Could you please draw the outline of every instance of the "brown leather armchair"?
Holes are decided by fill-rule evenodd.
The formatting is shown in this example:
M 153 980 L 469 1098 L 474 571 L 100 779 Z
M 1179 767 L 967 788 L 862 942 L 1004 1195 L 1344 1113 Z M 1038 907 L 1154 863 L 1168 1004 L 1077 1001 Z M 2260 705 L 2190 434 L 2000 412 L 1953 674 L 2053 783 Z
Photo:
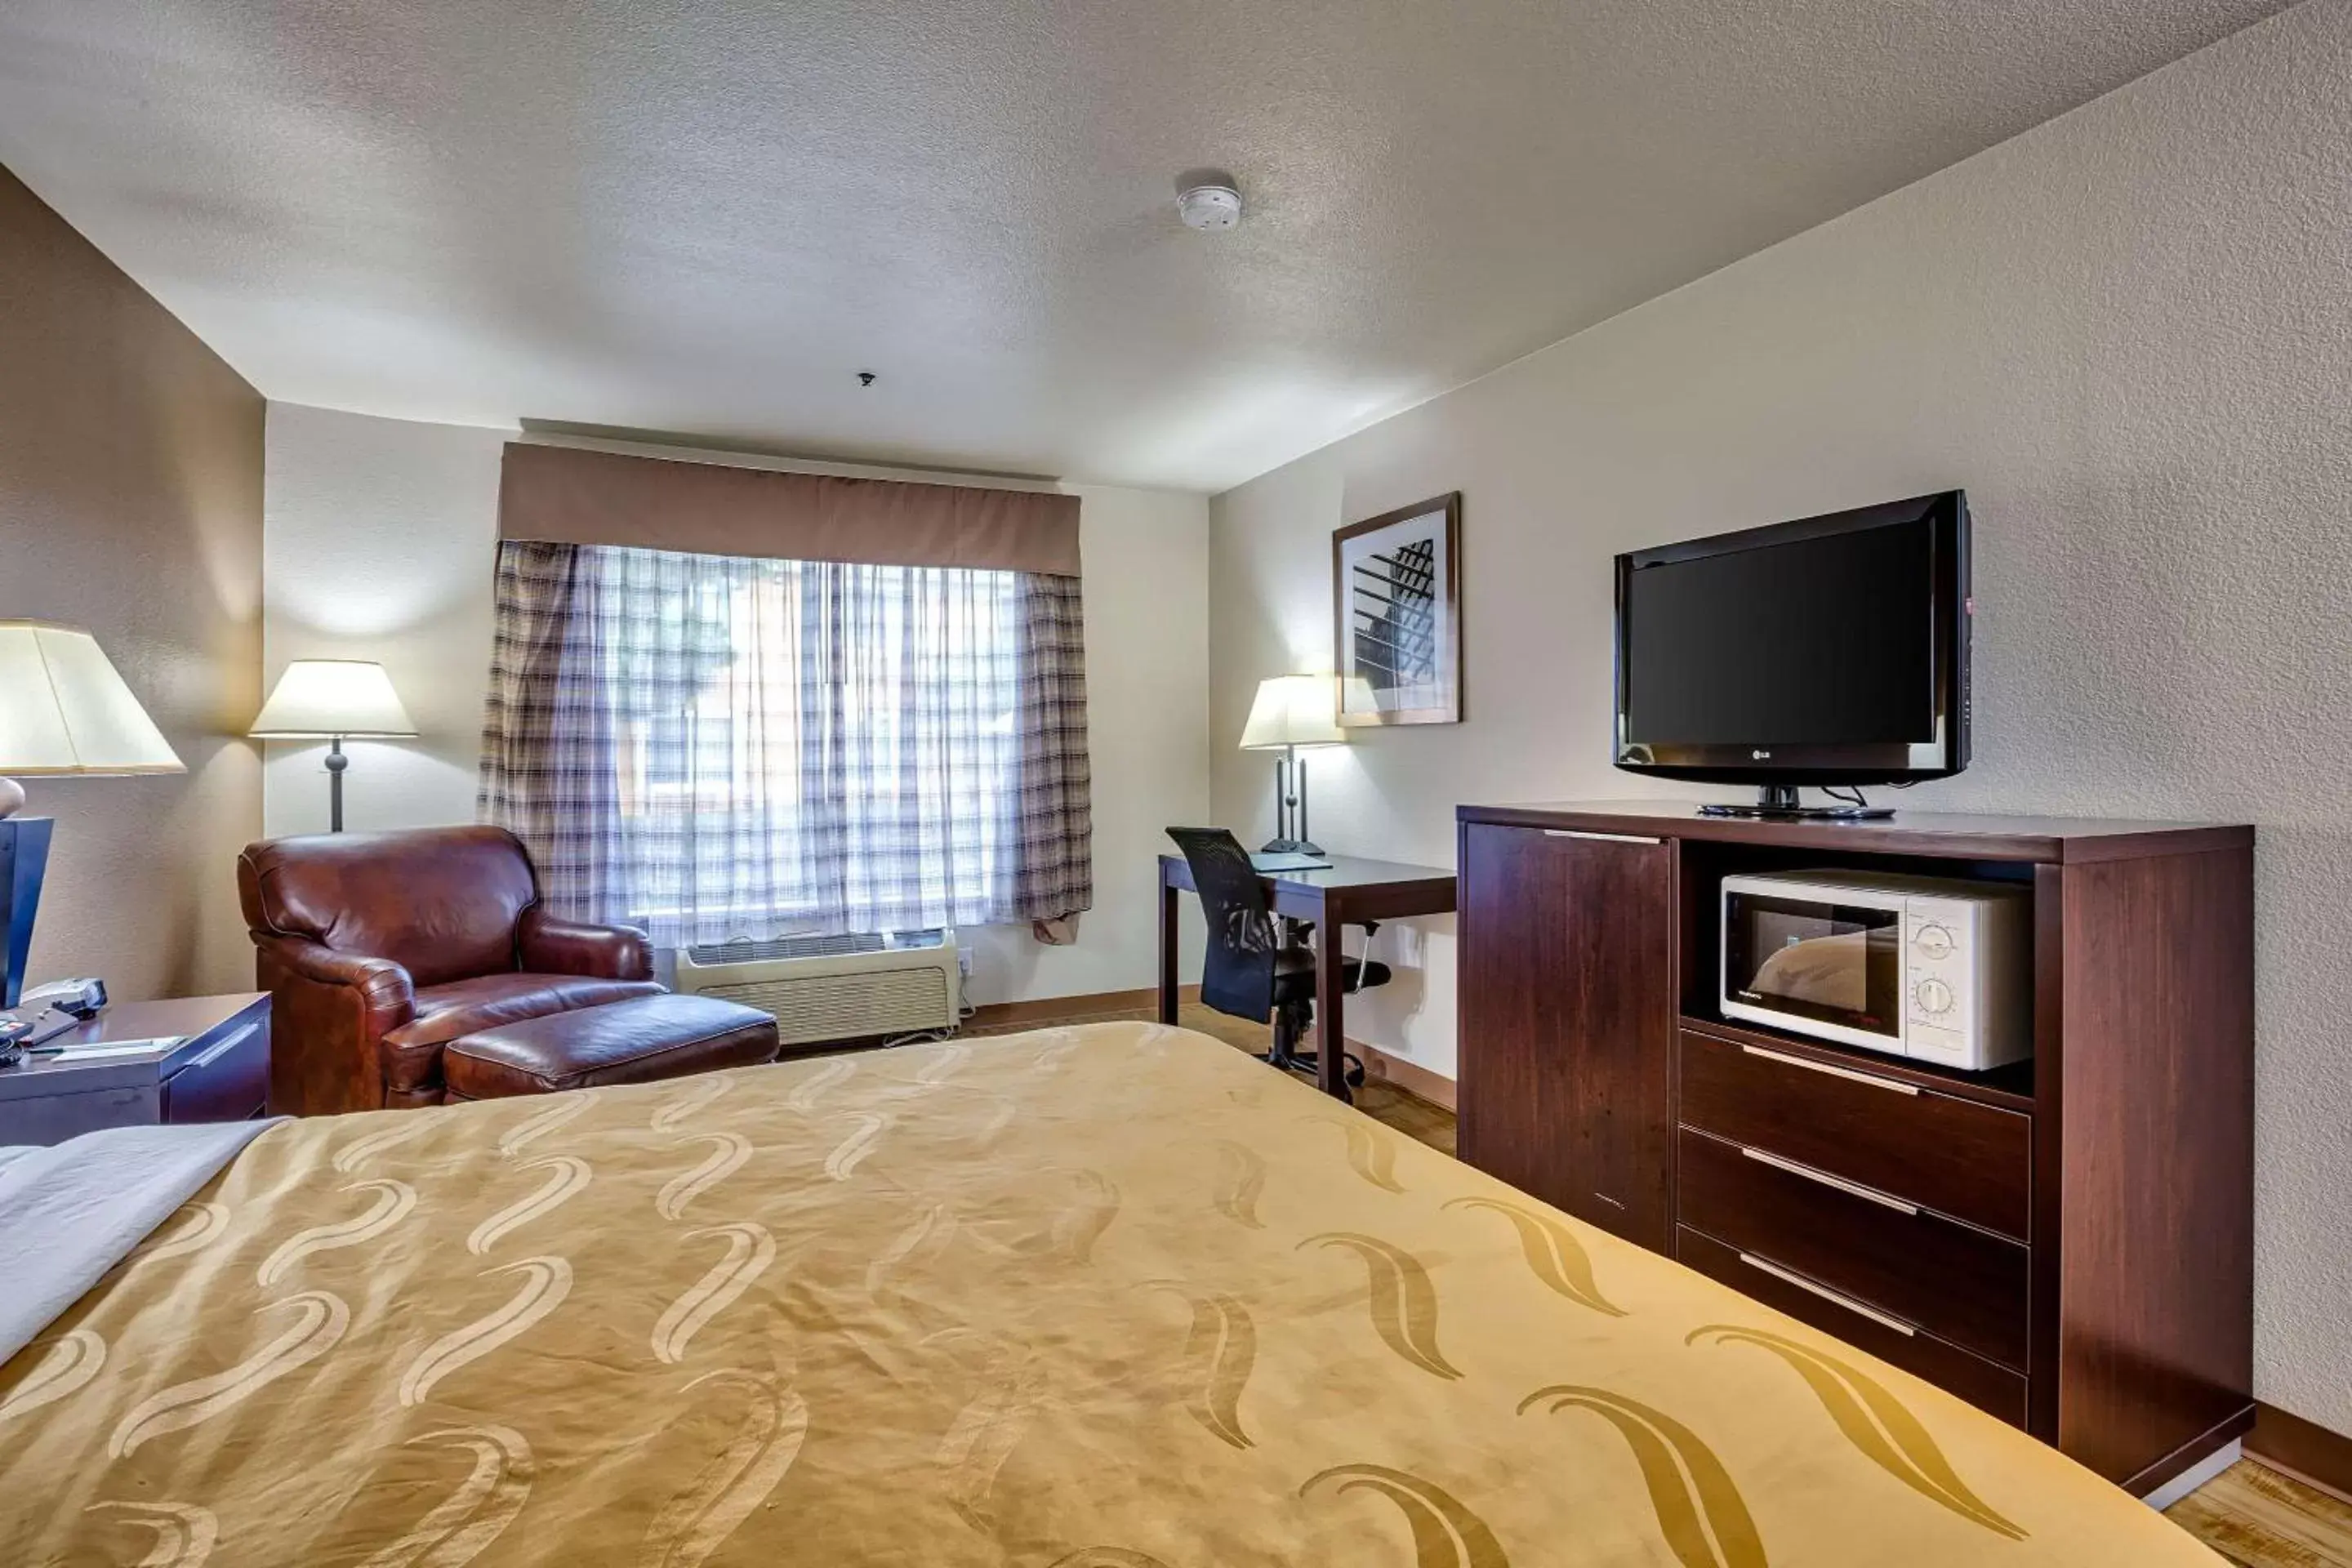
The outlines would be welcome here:
M 466 826 L 393 832 L 308 836 L 253 843 L 238 859 L 239 897 L 257 951 L 257 979 L 274 996 L 270 1106 L 277 1112 L 309 1115 L 443 1102 L 442 1047 L 450 1041 L 493 1026 L 659 993 L 646 937 L 635 930 L 562 921 L 541 906 L 534 870 L 521 842 L 502 827 Z

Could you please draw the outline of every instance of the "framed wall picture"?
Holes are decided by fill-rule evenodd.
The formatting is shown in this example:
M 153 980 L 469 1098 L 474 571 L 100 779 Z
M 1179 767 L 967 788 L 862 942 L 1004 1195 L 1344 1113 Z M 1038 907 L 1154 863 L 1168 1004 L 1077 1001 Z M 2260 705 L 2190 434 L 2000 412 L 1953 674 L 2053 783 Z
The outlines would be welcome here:
M 1347 727 L 1459 722 L 1462 694 L 1458 571 L 1459 492 L 1454 492 L 1344 527 L 1334 533 L 1336 664 L 1339 678 L 1339 723 Z

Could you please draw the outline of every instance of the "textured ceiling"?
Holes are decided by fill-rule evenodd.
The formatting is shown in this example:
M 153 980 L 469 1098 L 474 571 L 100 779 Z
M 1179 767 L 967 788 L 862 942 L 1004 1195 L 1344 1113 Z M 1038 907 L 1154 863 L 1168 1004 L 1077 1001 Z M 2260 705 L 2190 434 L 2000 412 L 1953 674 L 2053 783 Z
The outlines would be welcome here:
M 670 432 L 780 450 L 1219 489 L 1979 150 L 2282 7 L 2275 0 L 551 0 L 529 5 L 462 0 L 0 0 L 0 159 L 274 399 L 458 423 L 538 420 Z M 1251 203 L 1240 231 L 1201 237 L 1174 220 L 1173 177 L 1196 165 L 1230 167 Z

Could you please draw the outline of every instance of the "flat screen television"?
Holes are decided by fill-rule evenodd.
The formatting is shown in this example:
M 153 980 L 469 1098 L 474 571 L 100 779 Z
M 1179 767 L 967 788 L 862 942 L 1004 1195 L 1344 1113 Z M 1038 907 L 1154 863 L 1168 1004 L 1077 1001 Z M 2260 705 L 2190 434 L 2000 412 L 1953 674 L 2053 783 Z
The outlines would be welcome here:
M 1961 772 L 1969 759 L 1969 516 L 1964 492 L 1954 490 L 1629 552 L 1616 558 L 1616 686 L 1614 763 L 1624 770 L 1672 778 L 1764 786 L 1757 812 L 1795 811 L 1797 785 L 1856 786 L 1939 778 Z

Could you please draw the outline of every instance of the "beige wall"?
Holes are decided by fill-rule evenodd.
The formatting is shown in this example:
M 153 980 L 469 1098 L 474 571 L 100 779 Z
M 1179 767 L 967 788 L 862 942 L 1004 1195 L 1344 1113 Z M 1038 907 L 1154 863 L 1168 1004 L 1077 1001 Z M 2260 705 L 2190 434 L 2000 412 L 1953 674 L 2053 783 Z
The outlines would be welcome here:
M 95 973 L 123 1000 L 249 987 L 252 962 L 235 894 L 235 855 L 260 828 L 260 783 L 255 752 L 239 736 L 258 704 L 263 400 L 243 379 L 7 173 L 0 169 L 0 616 L 52 619 L 90 628 L 186 765 L 185 776 L 28 781 L 29 812 L 58 818 L 48 880 L 29 966 L 36 980 Z
M 491 644 L 491 583 L 500 451 L 514 431 L 411 422 L 275 403 L 268 407 L 264 664 L 272 681 L 291 658 L 352 658 L 382 661 L 421 734 L 415 742 L 347 742 L 346 821 L 350 827 L 406 827 L 473 820 L 480 727 Z M 264 818 L 270 836 L 326 831 L 330 816 L 324 743 L 268 742 Z
M 383 661 L 422 731 L 416 742 L 352 742 L 345 811 L 353 829 L 472 820 L 480 720 L 489 659 L 499 450 L 515 431 L 425 424 L 273 404 L 268 416 L 267 664 L 271 676 L 295 657 L 348 657 Z M 1024 928 L 963 931 L 975 960 L 968 999 L 986 1003 L 1136 988 L 1153 983 L 1154 862 L 1164 826 L 1207 816 L 1207 505 L 1202 496 L 1075 486 L 1081 499 L 1097 899 L 1072 947 L 1044 948 Z M 271 743 L 265 813 L 270 834 L 323 830 L 328 807 L 322 745 Z
M 1317 826 L 1327 846 L 1450 862 L 1456 802 L 1663 793 L 1607 766 L 1612 554 L 1624 549 L 1958 484 L 1976 510 L 1977 762 L 1963 777 L 1904 797 L 1918 805 L 2252 820 L 2259 825 L 2258 1394 L 2352 1431 L 2352 1237 L 2345 1204 L 2352 1143 L 2352 5 L 2315 0 L 2019 138 L 1223 496 L 1213 503 L 1213 736 L 1236 735 L 1258 676 L 1330 657 L 1328 536 L 1332 526 L 1454 487 L 1465 492 L 1466 722 L 1375 734 L 1321 765 Z M 1438 937 L 1414 1012 L 1350 1008 L 1362 1034 L 1444 1070 L 1454 1058 L 1450 942 Z M 1218 746 L 1214 801 L 1228 820 L 1265 819 L 1263 764 Z

